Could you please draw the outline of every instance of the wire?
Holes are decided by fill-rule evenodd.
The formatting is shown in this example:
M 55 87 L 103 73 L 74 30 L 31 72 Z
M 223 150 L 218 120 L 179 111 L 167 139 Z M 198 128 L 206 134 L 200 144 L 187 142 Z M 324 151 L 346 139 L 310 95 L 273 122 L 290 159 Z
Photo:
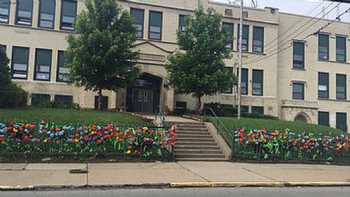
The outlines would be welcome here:
M 262 57 L 258 57 L 252 60 L 245 63 L 246 64 L 258 63 L 259 62 L 274 55 L 278 54 L 284 51 L 290 47 L 292 46 L 288 46 L 286 47 L 281 49 L 277 48 L 277 49 L 272 51 L 272 53 L 266 56 Z M 315 22 L 308 26 L 307 27 L 307 28 L 300 32 L 296 35 L 293 37 L 296 37 L 303 33 L 308 29 L 310 28 L 321 20 L 323 18 L 318 18 Z M 339 2 L 338 4 L 326 13 L 323 15 L 325 16 L 329 14 L 331 12 L 338 6 L 341 4 Z M 288 43 L 289 42 L 293 40 L 294 39 L 288 39 L 290 40 L 285 40 L 287 41 L 280 44 L 278 45 L 283 45 Z M 305 39 L 307 38 L 311 35 L 309 35 L 304 38 Z M 332 23 L 335 22 L 334 20 Z M 315 33 L 311 34 L 314 35 Z M 329 23 L 328 27 L 330 25 Z M 306 26 L 301 26 L 304 27 Z

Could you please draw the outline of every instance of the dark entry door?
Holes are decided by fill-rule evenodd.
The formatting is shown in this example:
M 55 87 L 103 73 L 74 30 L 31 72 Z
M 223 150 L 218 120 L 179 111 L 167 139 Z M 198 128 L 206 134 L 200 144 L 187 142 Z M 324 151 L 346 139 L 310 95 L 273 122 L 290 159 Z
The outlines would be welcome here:
M 134 111 L 141 112 L 147 112 L 151 113 L 154 112 L 154 99 L 153 101 L 154 96 L 154 92 L 153 90 L 137 88 L 133 88 L 135 89 L 132 89 L 132 96 Z
M 138 78 L 132 86 L 128 88 L 127 93 L 127 110 L 131 112 L 156 113 L 159 109 L 160 97 L 160 87 L 162 80 L 161 78 L 148 74 L 144 74 L 139 78 Z

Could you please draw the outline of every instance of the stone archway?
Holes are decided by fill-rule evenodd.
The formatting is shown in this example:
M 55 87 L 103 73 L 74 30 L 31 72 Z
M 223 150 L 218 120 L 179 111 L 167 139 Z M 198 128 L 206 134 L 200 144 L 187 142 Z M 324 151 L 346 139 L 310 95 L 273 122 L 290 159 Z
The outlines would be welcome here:
M 297 114 L 294 119 L 294 121 L 299 122 L 310 123 L 311 121 L 311 119 L 306 113 L 302 112 L 298 114 Z

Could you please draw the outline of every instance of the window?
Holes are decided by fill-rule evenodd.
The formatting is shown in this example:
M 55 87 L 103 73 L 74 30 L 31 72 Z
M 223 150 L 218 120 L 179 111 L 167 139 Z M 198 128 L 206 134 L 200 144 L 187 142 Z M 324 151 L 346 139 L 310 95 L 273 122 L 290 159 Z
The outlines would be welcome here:
M 34 106 L 48 106 L 46 105 L 50 104 L 51 99 L 50 96 L 51 95 L 46 94 L 32 94 L 31 97 L 31 105 Z
M 156 40 L 161 40 L 162 36 L 162 12 L 150 11 L 149 16 L 149 39 Z
M 179 15 L 179 32 L 184 32 L 186 28 L 186 18 L 188 18 L 188 16 L 186 15 Z
M 29 48 L 19 47 L 13 47 L 12 54 L 12 63 L 11 68 L 12 78 L 17 79 L 27 79 L 28 62 L 29 54 Z
M 243 25 L 243 29 L 242 44 L 242 51 L 247 52 L 249 49 L 249 25 Z M 237 48 L 239 49 L 239 44 L 240 30 L 240 26 L 238 26 L 238 37 L 237 35 L 238 39 L 237 44 L 238 44 Z
M 255 96 L 263 96 L 263 70 L 253 70 L 253 89 L 252 94 Z
M 77 2 L 74 0 L 62 0 L 61 15 L 61 29 L 64 30 L 70 30 L 70 31 L 74 30 L 74 23 L 76 18 L 77 6 Z
M 336 128 L 342 130 L 342 131 L 347 132 L 347 113 L 336 113 Z
M 59 105 L 61 107 L 71 107 L 73 103 L 73 96 L 60 95 L 56 95 L 55 94 L 54 99 L 55 104 Z
M 0 0 L 0 23 L 9 23 L 9 19 L 10 7 L 10 0 Z
M 37 49 L 36 52 L 36 58 L 35 71 L 34 78 L 35 80 L 50 81 L 50 76 L 52 57 L 52 52 L 51 50 L 43 49 Z
M 234 25 L 231 23 L 223 23 L 222 30 L 223 28 L 223 30 L 227 35 L 228 36 L 226 46 L 224 46 L 228 49 L 233 49 L 233 43 L 234 29 Z
M 252 110 L 251 108 L 252 112 L 252 114 L 255 114 L 264 115 L 264 107 L 260 106 L 252 106 Z
M 254 25 L 253 30 L 253 52 L 259 53 L 263 53 L 264 49 L 264 27 L 255 27 Z
M 296 69 L 304 69 L 305 65 L 305 46 L 304 42 L 300 41 L 293 41 L 293 68 Z
M 108 108 L 108 96 L 103 96 L 102 99 L 102 110 L 107 110 Z M 98 96 L 95 96 L 95 109 L 98 109 Z
M 241 108 L 240 112 L 241 110 L 241 114 L 248 114 L 249 112 L 249 106 L 243 106 L 242 104 Z
M 0 50 L 2 50 L 6 55 L 6 46 L 5 45 L 1 45 L 0 43 Z
M 16 19 L 16 24 L 23 25 L 31 26 L 32 22 L 33 3 L 33 0 L 17 0 L 17 4 Z
M 39 9 L 40 7 L 39 20 L 39 27 L 53 29 L 54 27 L 55 9 L 55 0 L 40 0 L 40 4 Z
M 329 59 L 329 35 L 327 34 L 319 34 L 319 50 L 318 48 L 319 52 L 319 60 L 328 61 Z
M 318 98 L 322 98 L 327 99 L 329 98 L 329 74 L 327 73 L 323 73 L 319 72 L 318 75 Z
M 224 72 L 227 72 L 232 74 L 233 76 L 233 67 L 224 67 Z M 231 87 L 226 90 L 221 93 L 228 94 L 232 94 L 233 92 L 233 87 Z
M 321 125 L 325 126 L 329 126 L 329 112 L 325 112 L 319 111 L 318 114 L 318 124 Z
M 304 83 L 300 82 L 294 82 L 293 85 L 292 98 L 298 100 L 304 100 Z
M 241 95 L 247 95 L 248 93 L 248 69 L 246 68 L 242 68 L 241 71 Z
M 346 90 L 347 86 L 346 81 L 347 81 L 346 79 L 346 75 L 340 74 L 336 74 L 336 99 L 339 100 L 346 100 L 347 96 L 347 92 Z
M 70 82 L 70 69 L 65 62 L 64 51 L 58 51 L 58 55 L 57 70 L 57 76 L 56 81 L 61 82 Z
M 346 62 L 346 37 L 338 36 L 336 38 L 336 61 L 339 62 Z
M 137 32 L 136 35 L 137 38 L 143 38 L 144 34 L 144 10 L 140 9 L 131 8 L 130 12 L 132 17 L 133 17 L 133 21 L 134 27 L 135 27 Z

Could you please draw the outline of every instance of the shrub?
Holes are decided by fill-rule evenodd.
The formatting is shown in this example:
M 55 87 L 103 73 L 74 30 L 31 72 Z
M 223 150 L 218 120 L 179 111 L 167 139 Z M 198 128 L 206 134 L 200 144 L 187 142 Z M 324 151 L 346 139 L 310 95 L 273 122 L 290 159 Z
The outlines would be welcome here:
M 0 89 L 0 107 L 3 108 L 12 108 L 23 107 L 27 105 L 27 100 L 28 96 L 26 92 L 18 86 L 15 84 L 11 83 L 6 87 L 4 87 Z

